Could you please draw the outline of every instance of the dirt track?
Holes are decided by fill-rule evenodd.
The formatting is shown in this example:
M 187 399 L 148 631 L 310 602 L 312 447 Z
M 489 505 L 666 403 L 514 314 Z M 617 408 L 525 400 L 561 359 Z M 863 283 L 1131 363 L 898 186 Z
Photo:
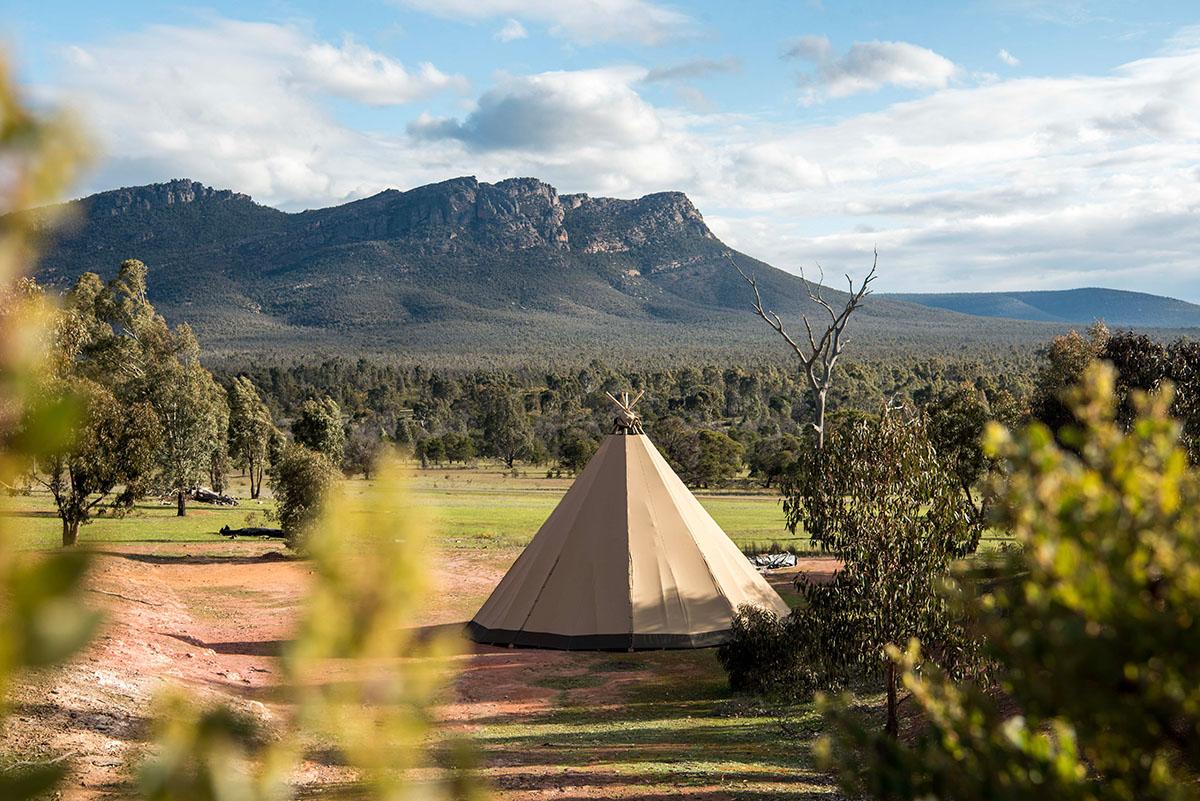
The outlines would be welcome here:
M 16 688 L 16 704 L 2 737 L 4 750 L 33 758 L 68 755 L 75 770 L 62 796 L 66 799 L 123 798 L 129 760 L 141 750 L 153 696 L 170 680 L 197 696 L 216 695 L 231 699 L 267 723 L 281 712 L 273 706 L 272 689 L 279 681 L 278 654 L 289 633 L 311 574 L 306 563 L 285 557 L 276 543 L 181 543 L 166 554 L 154 545 L 121 545 L 100 553 L 89 588 L 97 604 L 107 611 L 106 624 L 96 641 L 64 672 L 32 679 Z M 476 647 L 463 657 L 455 700 L 443 708 L 443 717 L 478 733 L 483 726 L 508 725 L 552 712 L 570 687 L 571 704 L 587 708 L 619 702 L 625 690 L 656 679 L 653 661 L 606 661 L 598 656 L 549 651 Z M 603 764 L 561 767 L 552 751 L 532 756 L 521 737 L 504 747 L 484 749 L 490 781 L 504 798 L 541 798 L 571 784 L 572 795 L 580 797 L 652 797 L 660 792 L 604 778 Z M 516 555 L 514 551 L 457 551 L 441 564 L 439 606 L 416 623 L 423 627 L 457 626 L 468 619 Z M 352 780 L 339 765 L 311 762 L 298 779 L 311 790 Z M 697 669 L 695 659 L 670 666 L 676 680 Z M 831 569 L 828 560 L 808 560 L 801 568 L 819 574 Z

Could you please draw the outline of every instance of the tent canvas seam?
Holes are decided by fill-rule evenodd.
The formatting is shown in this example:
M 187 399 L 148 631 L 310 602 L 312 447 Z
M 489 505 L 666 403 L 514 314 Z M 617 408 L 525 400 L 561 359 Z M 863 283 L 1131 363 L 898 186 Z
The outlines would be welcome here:
M 662 531 L 654 505 L 650 500 L 650 492 L 642 492 L 647 501 L 646 505 L 651 521 L 655 542 L 657 546 L 656 551 L 667 557 L 664 563 L 667 573 L 671 578 L 684 622 L 685 631 L 691 631 L 691 618 L 687 604 L 683 602 L 679 584 L 674 573 L 665 544 L 662 537 Z M 646 466 L 657 474 L 661 473 L 651 457 L 647 453 Z M 642 469 L 643 490 L 649 490 L 649 470 Z M 655 447 L 649 439 L 645 437 L 644 447 L 646 451 Z M 662 582 L 660 580 L 660 600 L 664 609 L 667 605 L 661 591 Z

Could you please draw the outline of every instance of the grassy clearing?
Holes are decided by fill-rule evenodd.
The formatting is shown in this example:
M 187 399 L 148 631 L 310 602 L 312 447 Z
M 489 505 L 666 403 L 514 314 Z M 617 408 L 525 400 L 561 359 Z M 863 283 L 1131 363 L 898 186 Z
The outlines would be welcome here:
M 570 478 L 547 479 L 543 470 L 523 470 L 516 476 L 496 465 L 483 463 L 467 468 L 410 469 L 409 474 L 416 501 L 428 510 L 435 542 L 446 548 L 467 549 L 522 546 L 530 540 L 572 483 Z M 80 530 L 80 543 L 148 542 L 162 544 L 215 540 L 221 526 L 270 525 L 271 498 L 250 501 L 245 480 L 234 477 L 230 492 L 243 500 L 238 507 L 212 507 L 194 503 L 185 517 L 176 517 L 174 504 L 144 501 L 123 518 L 99 517 Z M 697 492 L 700 502 L 738 545 L 764 551 L 774 546 L 802 552 L 811 551 L 811 542 L 803 532 L 795 536 L 786 530 L 780 498 L 772 492 Z M 59 543 L 62 530 L 47 492 L 35 492 L 31 495 L 4 498 L 1 513 L 22 520 L 16 527 L 19 545 L 26 548 L 53 547 Z M 374 483 L 357 478 L 345 482 L 349 493 L 364 496 L 372 491 Z M 1010 540 L 990 531 L 981 544 L 981 552 L 992 552 Z
M 546 479 L 543 471 L 526 470 L 517 476 L 487 463 L 470 468 L 410 470 L 411 485 L 417 502 L 429 510 L 436 542 L 445 547 L 474 549 L 523 545 L 530 540 L 571 484 L 571 479 Z M 232 480 L 231 494 L 242 499 L 239 507 L 216 507 L 192 503 L 185 518 L 176 517 L 174 504 L 144 500 L 123 517 L 99 516 L 80 530 L 80 542 L 86 544 L 141 542 L 162 544 L 216 540 L 222 526 L 268 525 L 273 504 L 269 497 L 251 502 L 244 479 Z M 770 494 L 699 494 L 705 508 L 738 544 L 779 541 L 786 547 L 807 548 L 807 537 L 793 537 L 784 527 L 783 514 L 777 496 Z M 50 497 L 44 491 L 4 498 L 2 513 L 21 521 L 15 526 L 20 546 L 28 548 L 53 547 L 60 542 L 61 528 Z M 349 493 L 364 496 L 373 490 L 373 482 L 356 479 L 346 481 Z
M 520 786 L 532 776 L 552 773 L 559 787 L 570 795 L 622 797 L 669 793 L 672 788 L 707 788 L 707 792 L 750 798 L 835 798 L 835 787 L 812 764 L 810 731 L 816 731 L 816 712 L 807 704 L 769 713 L 742 699 L 731 698 L 713 650 L 579 655 L 567 672 L 541 677 L 537 685 L 560 689 L 549 710 L 540 714 L 501 715 L 484 723 L 473 738 L 490 763 L 506 769 L 489 771 L 493 782 L 503 789 Z M 806 736 L 789 736 L 799 726 Z

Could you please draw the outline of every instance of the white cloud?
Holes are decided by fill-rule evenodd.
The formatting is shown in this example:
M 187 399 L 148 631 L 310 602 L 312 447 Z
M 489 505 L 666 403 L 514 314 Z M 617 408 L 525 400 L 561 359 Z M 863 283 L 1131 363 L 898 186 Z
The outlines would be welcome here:
M 303 50 L 307 79 L 315 85 L 339 95 L 371 105 L 390 105 L 406 103 L 446 89 L 466 90 L 467 81 L 460 76 L 447 75 L 428 62 L 422 63 L 416 71 L 411 71 L 395 60 L 348 39 L 340 47 L 325 43 L 313 43 Z
M 1200 300 L 1200 274 L 1194 269 L 1200 231 L 1188 221 L 1200 213 L 1200 182 L 1196 179 L 1194 154 L 1200 151 L 1200 119 L 1187 111 L 1200 103 L 1200 47 L 1167 52 L 1122 66 L 1109 75 L 1007 80 L 977 87 L 949 89 L 836 123 L 780 133 L 775 146 L 823 167 L 830 185 L 819 191 L 764 191 L 753 202 L 761 237 L 740 239 L 753 254 L 782 266 L 821 263 L 850 267 L 864 262 L 874 244 L 879 244 L 884 269 L 881 289 L 965 290 L 1103 285 L 1156 291 Z M 715 213 L 732 214 L 729 203 Z
M 776 142 L 751 145 L 737 150 L 732 156 L 730 174 L 732 181 L 740 187 L 754 191 L 759 191 L 792 193 L 808 189 L 820 189 L 829 186 L 829 177 L 821 166 L 808 160 L 794 150 Z
M 505 43 L 521 39 L 527 38 L 528 33 L 524 26 L 518 20 L 510 18 L 504 24 L 496 33 L 493 37 L 497 40 Z
M 827 37 L 805 36 L 793 41 L 785 50 L 785 56 L 812 62 L 817 69 L 801 76 L 801 83 L 824 95 L 842 97 L 861 92 L 874 91 L 889 85 L 911 88 L 935 89 L 945 87 L 958 72 L 956 64 L 931 50 L 906 42 L 875 41 L 854 43 L 844 55 L 838 57 Z
M 581 44 L 592 44 L 609 41 L 656 45 L 690 32 L 693 27 L 691 18 L 679 10 L 648 0 L 393 0 L 408 7 L 441 17 L 474 22 L 499 18 L 511 18 L 548 26 L 553 34 Z
M 563 151 L 583 147 L 629 147 L 657 140 L 661 133 L 661 123 L 656 111 L 631 88 L 631 83 L 645 76 L 645 70 L 615 68 L 594 70 L 548 72 L 529 76 L 509 78 L 480 97 L 477 108 L 463 120 L 420 118 L 409 129 L 418 136 L 429 139 L 456 139 L 477 150 Z
M 427 64 L 411 72 L 398 62 L 350 41 L 337 46 L 317 41 L 291 26 L 215 19 L 199 27 L 153 26 L 89 48 L 69 48 L 66 54 L 67 73 L 56 94 L 77 105 L 102 150 L 104 169 L 94 180 L 99 188 L 185 176 L 252 194 L 262 202 L 293 205 L 328 202 L 374 189 L 380 181 L 408 179 L 416 170 L 395 166 L 416 160 L 413 154 L 403 155 L 401 142 L 384 140 L 339 125 L 325 108 L 324 98 L 331 94 L 370 104 L 395 104 L 464 84 Z
M 1001 48 L 997 54 L 997 58 L 1006 65 L 1013 67 L 1020 65 L 1020 60 L 1006 49 Z
M 833 60 L 834 54 L 832 44 L 826 36 L 806 35 L 795 39 L 785 46 L 784 57 L 798 58 L 820 64 Z

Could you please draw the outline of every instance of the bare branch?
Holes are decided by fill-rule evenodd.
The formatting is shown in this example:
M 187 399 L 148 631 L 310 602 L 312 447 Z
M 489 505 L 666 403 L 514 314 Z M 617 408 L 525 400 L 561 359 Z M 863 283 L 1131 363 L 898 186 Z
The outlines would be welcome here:
M 752 309 L 785 340 L 795 353 L 803 366 L 811 389 L 817 395 L 818 419 L 812 426 L 818 433 L 820 447 L 824 445 L 825 398 L 832 379 L 833 369 L 849 341 L 844 332 L 852 313 L 862 306 L 865 298 L 871 294 L 871 285 L 877 276 L 878 252 L 875 248 L 872 267 L 858 287 L 847 272 L 848 294 L 843 308 L 839 311 L 824 296 L 824 273 L 820 263 L 816 265 L 819 272 L 819 281 L 814 285 L 810 283 L 802 268 L 798 276 L 809 300 L 823 309 L 829 316 L 829 320 L 819 338 L 807 315 L 801 317 L 807 338 L 807 346 L 801 346 L 787 332 L 779 315 L 765 308 L 756 279 L 744 271 L 727 252 L 726 259 L 750 286 L 754 295 Z
M 789 345 L 800 358 L 804 361 L 811 358 L 806 356 L 801 348 L 786 331 L 779 316 L 764 309 L 756 280 L 745 273 L 727 253 L 726 258 L 735 269 L 751 287 L 754 293 L 755 299 L 752 307 L 756 314 L 770 325 Z

